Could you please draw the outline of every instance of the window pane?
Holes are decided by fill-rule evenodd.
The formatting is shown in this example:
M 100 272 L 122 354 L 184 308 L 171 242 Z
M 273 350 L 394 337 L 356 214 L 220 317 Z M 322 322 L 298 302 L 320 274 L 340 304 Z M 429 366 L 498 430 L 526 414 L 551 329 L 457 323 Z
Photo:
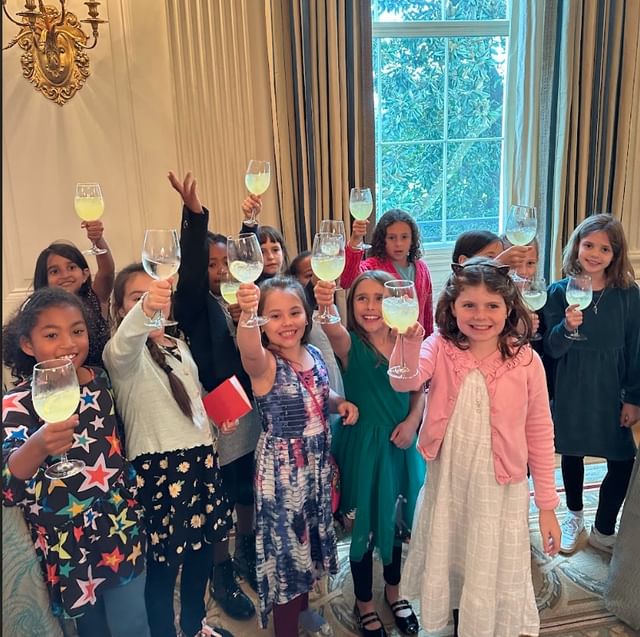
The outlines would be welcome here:
M 447 214 L 445 241 L 454 241 L 461 232 L 472 229 L 486 229 L 497 233 L 499 224 L 501 141 L 451 142 L 447 147 Z
M 417 143 L 415 144 L 383 144 L 377 146 L 376 151 L 378 159 L 377 188 L 377 215 L 381 216 L 386 210 L 393 208 L 401 208 L 412 215 L 420 227 L 422 241 L 435 242 L 442 241 L 442 199 L 443 145 L 439 143 Z
M 444 85 L 445 41 L 441 38 L 375 38 L 374 43 L 374 81 L 377 135 L 379 141 L 441 140 L 443 135 L 444 111 Z
M 502 128 L 503 95 L 506 70 L 506 39 L 501 37 L 482 38 L 478 37 L 449 38 L 449 53 L 448 130 L 450 138 L 500 137 Z
M 442 0 L 372 0 L 372 15 L 373 21 L 388 22 L 426 20 L 442 20 L 441 10 Z
M 507 15 L 507 0 L 448 0 L 446 3 L 446 15 L 445 19 L 452 20 L 483 20 L 506 19 Z

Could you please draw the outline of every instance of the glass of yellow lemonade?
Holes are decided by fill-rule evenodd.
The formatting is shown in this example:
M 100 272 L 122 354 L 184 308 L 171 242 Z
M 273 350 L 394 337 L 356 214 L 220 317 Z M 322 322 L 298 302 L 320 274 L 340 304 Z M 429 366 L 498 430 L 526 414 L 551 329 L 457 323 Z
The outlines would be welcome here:
M 74 201 L 75 212 L 80 219 L 87 222 L 99 220 L 104 211 L 104 201 L 99 183 L 77 183 Z M 83 254 L 95 256 L 105 254 L 108 250 L 99 248 L 94 243 L 90 249 L 83 251 Z
M 406 365 L 404 354 L 404 333 L 418 320 L 419 308 L 415 287 L 413 281 L 403 280 L 393 280 L 385 282 L 385 296 L 382 302 L 382 309 L 383 319 L 389 327 L 397 329 L 399 336 L 401 357 L 400 364 L 389 368 L 388 373 L 391 377 L 402 379 L 412 378 L 417 375 L 417 369 L 413 370 Z

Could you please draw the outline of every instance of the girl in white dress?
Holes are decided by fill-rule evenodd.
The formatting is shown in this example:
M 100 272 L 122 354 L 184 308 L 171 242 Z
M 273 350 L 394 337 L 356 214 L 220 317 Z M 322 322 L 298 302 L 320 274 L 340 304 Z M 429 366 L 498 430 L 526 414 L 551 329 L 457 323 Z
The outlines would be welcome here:
M 417 448 L 429 463 L 428 479 L 418 499 L 409 553 L 403 575 L 402 597 L 421 600 L 421 625 L 428 634 L 446 627 L 453 609 L 455 633 L 461 637 L 512 637 L 539 634 L 539 619 L 532 582 L 528 521 L 529 503 L 527 464 L 531 470 L 544 550 L 554 555 L 560 546 L 560 530 L 554 513 L 559 499 L 555 489 L 553 428 L 542 361 L 526 342 L 531 333 L 530 317 L 506 266 L 487 258 L 477 257 L 456 265 L 438 301 L 436 312 L 437 331 L 423 342 L 424 329 L 417 323 L 404 333 L 406 366 L 419 372 L 412 379 L 391 379 L 392 386 L 399 391 L 417 390 L 425 381 L 432 380 Z M 401 351 L 397 343 L 389 365 L 398 363 Z

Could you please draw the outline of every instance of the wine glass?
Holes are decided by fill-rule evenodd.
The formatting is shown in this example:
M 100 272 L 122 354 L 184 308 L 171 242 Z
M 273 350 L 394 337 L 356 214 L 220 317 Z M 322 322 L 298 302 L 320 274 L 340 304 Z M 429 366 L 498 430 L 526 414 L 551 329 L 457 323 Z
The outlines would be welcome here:
M 267 161 L 253 159 L 249 161 L 245 176 L 245 184 L 249 192 L 255 195 L 261 195 L 267 190 L 270 184 L 270 163 Z M 254 226 L 258 224 L 255 217 L 257 211 L 253 207 L 250 219 L 243 222 L 248 226 Z
M 343 242 L 345 239 L 345 231 L 344 222 L 341 220 L 322 220 L 319 231 L 321 233 L 327 233 L 331 234 L 340 235 L 343 237 Z
M 220 287 L 220 294 L 228 305 L 234 305 L 238 303 L 237 298 L 237 292 L 241 282 L 234 278 L 230 272 L 226 272 L 221 278 Z
M 314 238 L 311 259 L 311 266 L 314 273 L 321 281 L 332 281 L 338 278 L 342 274 L 345 264 L 345 257 L 344 236 L 328 233 L 317 233 Z M 340 317 L 329 313 L 329 307 L 325 306 L 314 313 L 313 320 L 322 324 L 330 324 L 340 322 Z
M 71 361 L 62 359 L 40 361 L 34 366 L 31 384 L 33 405 L 36 412 L 46 423 L 56 423 L 65 421 L 74 413 L 80 401 L 80 393 L 79 384 L 75 368 Z M 62 479 L 73 476 L 84 469 L 86 463 L 77 459 L 69 460 L 66 453 L 61 453 L 60 461 L 48 467 L 45 471 L 45 475 L 51 479 Z
M 148 229 L 145 233 L 142 255 L 142 262 L 144 269 L 148 275 L 157 280 L 168 279 L 177 273 L 180 265 L 181 255 L 180 246 L 177 231 L 173 229 Z M 177 325 L 175 321 L 164 319 L 161 311 L 157 311 L 153 317 L 145 322 L 146 327 L 162 328 L 166 326 Z
M 235 279 L 243 283 L 255 282 L 263 271 L 263 256 L 257 236 L 252 233 L 244 233 L 234 236 L 228 236 L 227 241 L 227 254 L 229 266 L 229 270 Z M 269 320 L 265 317 L 258 316 L 254 310 L 249 318 L 239 323 L 239 327 L 255 327 L 263 325 Z
M 533 312 L 537 312 L 543 308 L 547 300 L 547 288 L 545 279 L 542 277 L 535 277 L 525 281 L 522 291 L 522 297 L 529 309 Z M 530 340 L 535 341 L 541 340 L 542 337 L 537 330 L 532 336 Z
M 104 202 L 101 190 L 100 185 L 96 183 L 77 183 L 74 201 L 75 211 L 78 217 L 84 221 L 94 221 L 99 219 L 102 215 L 104 211 Z M 95 256 L 107 253 L 107 249 L 98 248 L 93 241 L 90 249 L 82 251 L 82 254 Z
M 349 204 L 351 216 L 355 219 L 360 220 L 366 220 L 371 215 L 373 208 L 373 200 L 370 188 L 366 187 L 362 188 L 358 187 L 351 188 L 350 197 L 350 204 Z M 371 245 L 366 243 L 361 243 L 358 249 L 367 250 L 371 248 Z
M 419 371 L 410 369 L 405 362 L 403 333 L 418 320 L 419 308 L 414 282 L 406 280 L 391 280 L 384 283 L 386 295 L 382 302 L 382 309 L 383 319 L 389 327 L 397 329 L 399 334 L 401 359 L 400 364 L 389 368 L 388 375 L 394 378 L 403 379 L 412 378 L 416 376 Z
M 527 245 L 535 238 L 537 230 L 537 215 L 535 207 L 520 205 L 512 205 L 508 214 L 505 226 L 505 234 L 507 238 L 513 245 L 522 246 Z
M 580 310 L 586 309 L 592 301 L 592 281 L 590 275 L 582 275 L 570 276 L 567 284 L 566 293 L 566 300 L 569 305 L 577 304 Z M 571 334 L 565 334 L 565 337 L 572 340 L 581 341 L 587 340 L 586 336 L 580 334 L 577 326 Z

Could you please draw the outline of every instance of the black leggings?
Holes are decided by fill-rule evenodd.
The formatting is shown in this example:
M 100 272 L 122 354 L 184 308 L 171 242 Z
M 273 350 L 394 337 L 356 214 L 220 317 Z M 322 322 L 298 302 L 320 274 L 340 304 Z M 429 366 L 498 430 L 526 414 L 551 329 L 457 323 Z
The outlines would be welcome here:
M 351 572 L 354 583 L 354 588 L 355 596 L 358 601 L 365 602 L 371 601 L 373 595 L 372 591 L 373 585 L 373 567 L 372 550 L 368 550 L 364 555 L 361 561 L 350 561 Z M 392 554 L 392 562 L 383 566 L 383 574 L 385 583 L 391 586 L 400 584 L 401 573 L 402 546 L 394 546 Z
M 604 535 L 611 535 L 615 533 L 615 523 L 627 491 L 634 463 L 634 458 L 627 460 L 619 461 L 607 460 L 608 471 L 601 485 L 595 521 L 595 528 Z M 582 511 L 583 505 L 584 457 L 562 455 L 561 461 L 562 473 L 568 509 L 575 512 Z

